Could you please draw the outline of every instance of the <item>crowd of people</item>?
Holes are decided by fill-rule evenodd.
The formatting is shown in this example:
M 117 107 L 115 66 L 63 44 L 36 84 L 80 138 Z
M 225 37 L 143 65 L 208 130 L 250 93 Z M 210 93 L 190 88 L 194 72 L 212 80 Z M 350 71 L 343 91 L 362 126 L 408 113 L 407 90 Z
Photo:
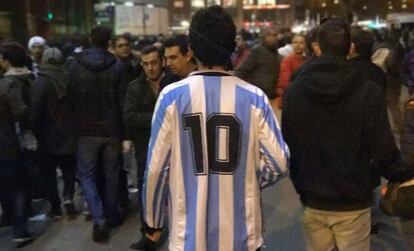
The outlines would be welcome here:
M 112 36 L 112 31 L 102 25 L 93 29 L 89 38 L 69 45 L 50 42 L 39 36 L 32 37 L 26 47 L 10 38 L 1 42 L 0 49 L 0 182 L 1 227 L 12 226 L 15 243 L 29 243 L 33 238 L 27 227 L 28 219 L 36 213 L 32 206 L 32 201 L 47 200 L 50 204 L 49 218 L 74 217 L 81 211 L 74 202 L 75 190 L 79 187 L 86 201 L 84 211 L 89 213 L 93 224 L 92 239 L 96 242 L 108 241 L 109 229 L 121 226 L 127 214 L 131 196 L 128 189 L 128 164 L 133 153 L 137 168 L 138 208 L 142 237 L 130 247 L 140 250 L 157 250 L 162 235 L 169 235 L 169 250 L 259 250 L 264 245 L 261 206 L 261 190 L 289 175 L 304 207 L 303 228 L 307 250 L 361 251 L 370 249 L 369 236 L 378 230 L 373 212 L 374 191 L 381 183 L 381 177 L 400 182 L 414 178 L 412 122 L 413 113 L 407 112 L 407 119 L 403 119 L 407 99 L 401 97 L 402 86 L 407 86 L 410 96 L 414 89 L 414 37 L 410 31 L 383 33 L 350 26 L 340 18 L 325 18 L 319 26 L 305 34 L 295 34 L 272 27 L 263 28 L 260 34 L 251 34 L 244 30 L 237 32 L 232 19 L 221 7 L 215 6 L 197 11 L 192 19 L 188 35 L 176 34 L 151 42 L 137 43 L 128 35 Z M 414 220 L 404 219 L 408 242 L 414 247 Z M 63 190 L 58 185 L 57 170 L 62 174 Z

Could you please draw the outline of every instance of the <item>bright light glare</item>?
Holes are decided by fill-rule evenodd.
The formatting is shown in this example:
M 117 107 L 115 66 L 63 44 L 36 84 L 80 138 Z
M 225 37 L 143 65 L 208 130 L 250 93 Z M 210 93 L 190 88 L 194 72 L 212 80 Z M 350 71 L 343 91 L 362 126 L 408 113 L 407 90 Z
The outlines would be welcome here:
M 130 7 L 134 6 L 134 3 L 129 1 L 128 2 L 124 2 L 124 5 L 127 6 L 132 6 Z
M 180 23 L 182 27 L 188 28 L 190 25 L 189 21 L 185 20 L 182 20 L 184 21 L 180 21 L 182 22 Z

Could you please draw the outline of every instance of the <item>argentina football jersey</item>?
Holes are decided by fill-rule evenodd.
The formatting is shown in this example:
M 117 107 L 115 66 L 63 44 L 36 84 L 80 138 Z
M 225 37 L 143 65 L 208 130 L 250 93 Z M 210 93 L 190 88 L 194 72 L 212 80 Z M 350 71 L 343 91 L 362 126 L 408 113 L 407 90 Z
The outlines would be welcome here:
M 187 78 L 166 87 L 160 94 L 153 117 L 143 192 L 144 216 L 147 224 L 153 228 L 163 228 L 166 204 L 169 200 L 170 234 L 169 250 L 202 251 L 255 250 L 263 245 L 261 201 L 260 195 L 261 189 L 273 184 L 287 175 L 289 150 L 283 139 L 276 118 L 265 94 L 258 88 L 226 72 L 218 71 L 201 71 L 193 73 Z

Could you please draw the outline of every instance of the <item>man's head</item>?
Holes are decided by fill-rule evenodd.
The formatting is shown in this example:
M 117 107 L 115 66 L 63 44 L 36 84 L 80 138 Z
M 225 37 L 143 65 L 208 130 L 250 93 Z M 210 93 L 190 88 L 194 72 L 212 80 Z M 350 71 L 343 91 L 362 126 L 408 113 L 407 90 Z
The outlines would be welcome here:
M 181 34 L 180 35 L 176 35 L 168 38 L 163 42 L 165 60 L 166 66 L 175 74 L 182 78 L 186 77 L 191 71 L 194 67 L 192 61 L 193 55 L 191 51 L 189 51 L 188 44 L 188 36 Z
M 111 36 L 111 31 L 109 28 L 102 26 L 98 26 L 94 28 L 93 28 L 91 32 L 91 42 L 92 46 L 93 46 L 106 49 L 110 40 Z
M 19 44 L 14 42 L 11 42 L 7 43 L 3 43 L 0 48 L 0 67 L 4 69 L 6 71 L 12 67 L 24 67 L 26 64 L 26 59 L 27 57 L 25 48 Z
M 113 40 L 112 38 L 113 53 L 117 59 L 125 59 L 130 57 L 131 55 L 131 44 L 129 39 L 127 36 L 119 35 L 121 36 L 116 36 Z
M 311 53 L 312 54 L 318 57 L 319 56 L 321 55 L 321 50 L 318 41 L 318 35 L 319 27 L 316 27 L 309 32 L 307 36 L 307 45 L 308 49 Z
M 374 42 L 374 36 L 370 32 L 362 30 L 363 29 L 356 29 L 352 31 L 351 36 L 351 40 L 352 44 L 351 47 L 350 56 L 356 56 L 358 55 L 364 58 L 370 59 L 371 58 Z
M 238 32 L 235 39 L 236 44 L 236 48 L 238 49 L 242 49 L 242 48 L 246 47 L 247 42 L 250 38 L 250 33 L 244 30 L 242 30 Z
M 276 28 L 274 27 L 267 27 L 261 30 L 261 38 L 264 45 L 269 48 L 272 48 L 277 49 L 275 48 L 278 41 L 278 32 Z
M 64 60 L 62 52 L 57 48 L 56 47 L 52 47 L 45 50 L 45 51 L 42 58 L 42 63 L 44 64 L 59 65 L 64 63 Z
M 199 60 L 203 66 L 207 67 L 220 66 L 225 66 L 230 60 L 231 55 L 235 48 L 235 41 L 236 29 L 233 21 L 230 15 L 224 12 L 222 8 L 218 6 L 213 6 L 199 10 L 193 16 L 190 26 L 189 39 L 190 46 L 197 60 Z
M 35 36 L 31 38 L 28 43 L 28 48 L 33 59 L 36 61 L 40 62 L 45 48 L 46 40 L 43 38 L 39 36 Z
M 141 55 L 141 64 L 146 75 L 149 80 L 154 81 L 159 79 L 162 73 L 162 60 L 161 55 L 158 49 L 154 46 L 147 46 L 142 50 Z
M 351 42 L 350 28 L 348 24 L 344 20 L 340 18 L 331 18 L 320 26 L 318 33 L 318 42 L 322 52 L 322 55 L 345 57 L 347 56 L 350 48 Z

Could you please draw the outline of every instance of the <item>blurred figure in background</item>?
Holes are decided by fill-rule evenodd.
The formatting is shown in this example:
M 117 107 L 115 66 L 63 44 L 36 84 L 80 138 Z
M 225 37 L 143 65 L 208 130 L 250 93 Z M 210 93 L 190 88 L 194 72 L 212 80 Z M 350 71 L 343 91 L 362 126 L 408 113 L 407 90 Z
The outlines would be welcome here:
M 37 78 L 38 69 L 39 71 L 39 66 L 41 63 L 42 58 L 45 48 L 46 44 L 46 40 L 42 37 L 38 36 L 35 36 L 30 39 L 28 43 L 28 47 L 32 61 L 32 72 Z
M 236 41 L 236 48 L 232 55 L 231 60 L 233 65 L 233 69 L 237 69 L 242 62 L 250 55 L 251 51 L 250 47 L 248 46 L 248 42 L 251 38 L 251 35 L 245 30 L 240 30 L 237 34 L 235 39 Z

